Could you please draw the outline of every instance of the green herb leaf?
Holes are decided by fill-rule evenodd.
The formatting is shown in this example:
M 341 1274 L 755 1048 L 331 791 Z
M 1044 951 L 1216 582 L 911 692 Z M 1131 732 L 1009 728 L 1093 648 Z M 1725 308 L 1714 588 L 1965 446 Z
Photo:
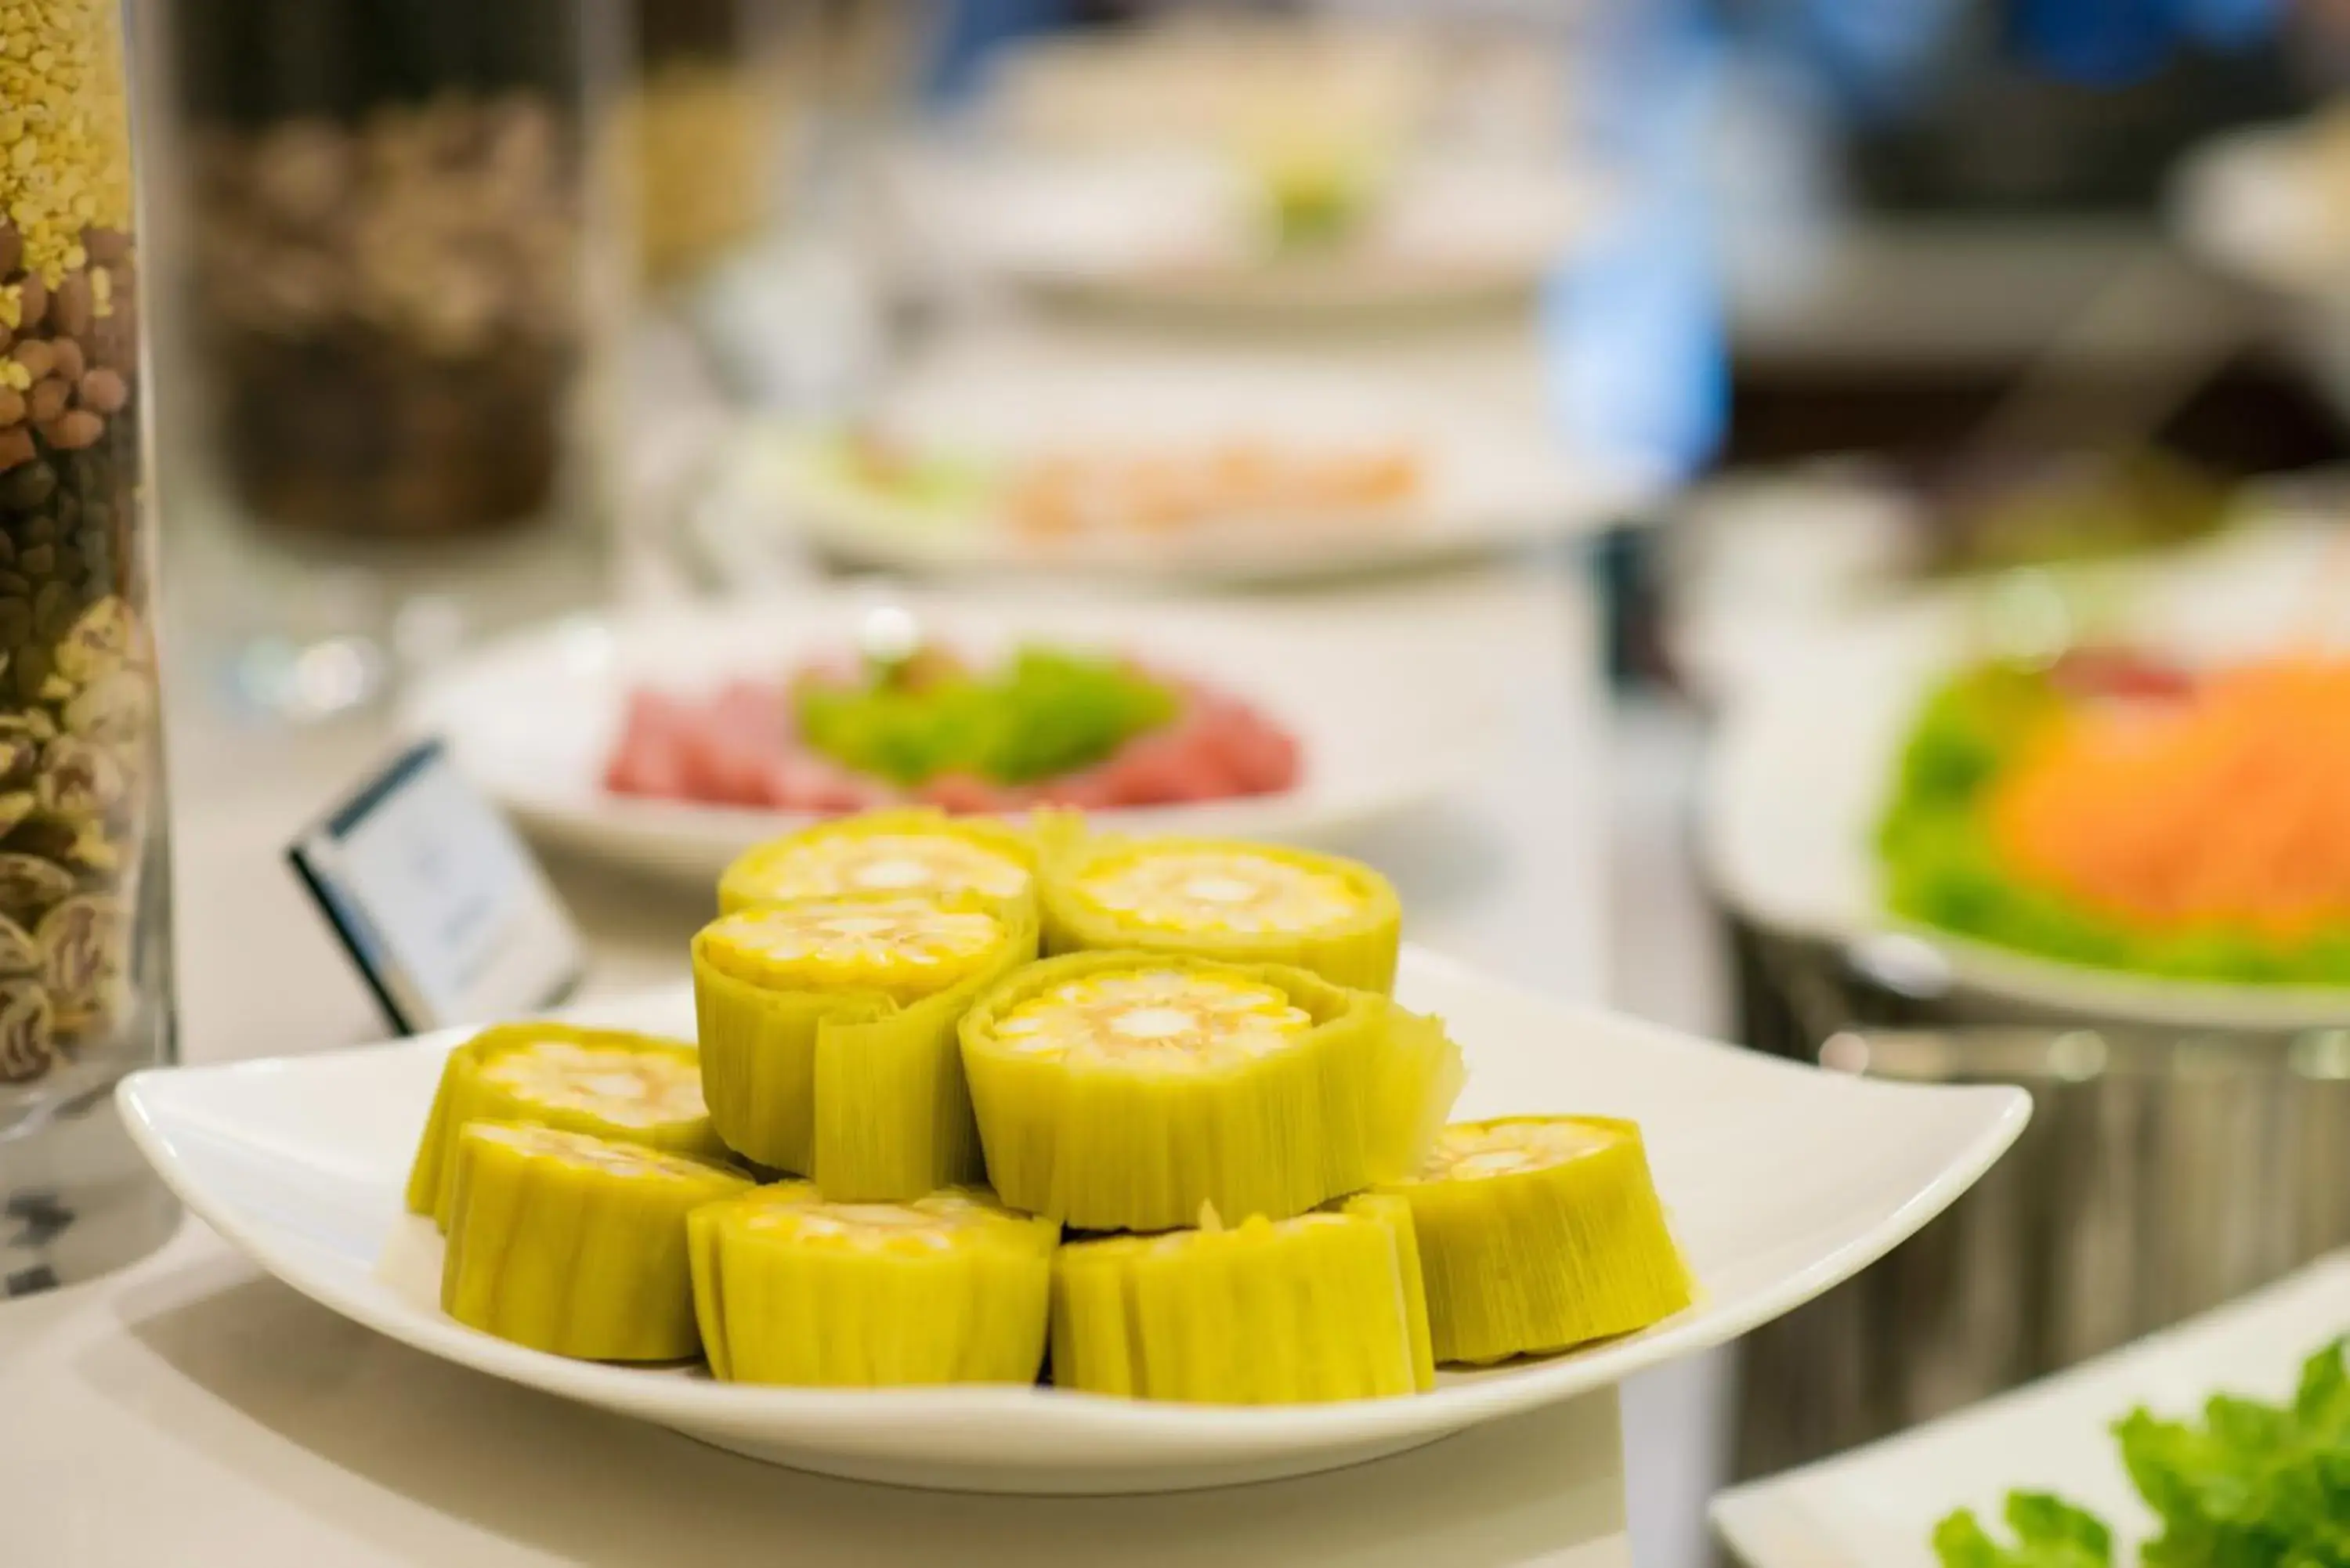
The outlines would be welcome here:
M 2109 1529 L 2095 1516 L 2046 1494 L 2018 1491 L 2010 1495 L 2004 1511 L 2007 1524 L 2016 1539 L 2013 1546 L 2004 1546 L 1992 1538 L 1970 1511 L 1961 1511 L 1943 1520 L 1934 1532 L 1933 1544 L 1944 1568 L 2113 1568 L 2113 1545 Z
M 1181 706 L 1175 691 L 1118 660 L 1032 646 L 1023 649 L 1000 671 L 981 677 L 950 668 L 910 685 L 879 673 L 858 685 L 809 682 L 797 690 L 796 719 L 806 743 L 850 769 L 911 788 L 948 774 L 969 774 L 1003 785 L 1031 784 L 1082 770 L 1107 759 L 1129 740 L 1172 722 Z
M 2141 1551 L 2141 1568 L 2350 1568 L 2350 1342 L 2337 1341 L 2308 1360 L 2293 1401 L 2283 1407 L 2222 1394 L 2208 1402 L 2199 1423 L 2162 1419 L 2140 1408 L 2114 1428 L 2126 1470 L 2160 1522 L 2161 1533 Z M 2044 1493 L 2012 1493 L 2005 1512 L 2017 1543 L 2002 1547 L 1970 1512 L 1954 1514 L 1938 1524 L 1932 1542 L 1944 1568 L 2113 1568 L 2113 1542 L 2103 1521 Z

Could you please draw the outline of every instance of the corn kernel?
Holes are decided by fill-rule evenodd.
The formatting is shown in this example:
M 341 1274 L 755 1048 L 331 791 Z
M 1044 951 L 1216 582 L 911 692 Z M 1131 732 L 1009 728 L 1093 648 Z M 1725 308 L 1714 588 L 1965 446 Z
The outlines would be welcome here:
M 1005 929 L 994 916 L 983 910 L 945 909 L 920 899 L 837 899 L 756 909 L 723 918 L 703 930 L 696 947 L 717 969 L 769 987 L 876 991 L 906 1000 L 949 988 L 982 969 L 1001 946 Z
M 617 1126 L 652 1127 L 703 1116 L 706 1112 L 698 1066 L 671 1054 L 581 1046 L 564 1041 L 541 1041 L 498 1055 L 479 1069 L 481 1079 L 517 1092 L 536 1106 L 590 1112 Z
M 1362 898 L 1344 879 L 1323 871 L 1236 848 L 1211 850 L 1165 850 L 1108 859 L 1076 879 L 1076 888 L 1098 907 L 1145 926 L 1173 932 L 1251 934 L 1305 931 L 1353 918 L 1362 910 Z
M 977 892 L 994 898 L 1012 898 L 1023 892 L 1030 880 L 1027 867 L 1014 855 L 944 833 L 935 834 L 836 834 L 811 836 L 779 846 L 743 878 L 761 898 L 781 901 L 858 893 L 931 893 Z
M 993 1034 L 1004 1047 L 1022 1055 L 1051 1060 L 1149 1062 L 1188 1060 L 1208 1066 L 1261 1056 L 1281 1050 L 1313 1028 L 1312 1019 L 1276 987 L 1246 979 L 1179 970 L 1144 969 L 1124 973 L 1091 974 L 1049 989 L 1007 1011 L 994 1024 Z

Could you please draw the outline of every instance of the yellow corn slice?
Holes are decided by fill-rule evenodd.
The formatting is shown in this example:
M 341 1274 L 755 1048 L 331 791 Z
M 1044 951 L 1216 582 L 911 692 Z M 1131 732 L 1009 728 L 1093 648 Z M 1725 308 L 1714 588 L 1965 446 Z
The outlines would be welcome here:
M 1413 1326 L 1419 1307 L 1398 1220 L 1375 1210 L 1346 1209 L 1276 1221 L 1255 1218 L 1226 1230 L 1208 1210 L 1198 1230 L 1071 1243 L 1056 1254 L 1053 1272 L 1052 1367 L 1056 1386 L 1139 1398 L 1243 1405 L 1315 1402 L 1407 1395 L 1432 1386 L 1433 1372 Z
M 714 1127 L 728 1147 L 758 1165 L 815 1179 L 828 1198 L 844 1201 L 904 1201 L 977 1174 L 976 1141 L 955 1038 L 955 1024 L 982 989 L 1035 957 L 1034 910 L 964 894 L 928 900 L 896 898 L 840 898 L 755 908 L 722 918 L 697 935 L 692 949 L 704 1088 Z
M 1120 840 L 1107 837 L 1084 840 L 1046 858 L 1043 891 L 1045 951 L 1137 950 L 1305 969 L 1336 984 L 1384 993 L 1392 987 L 1400 936 L 1400 907 L 1391 885 L 1367 867 L 1352 861 L 1267 846 L 1191 839 Z
M 1019 832 L 990 819 L 954 819 L 936 811 L 906 810 L 869 814 L 813 827 L 746 851 L 730 866 L 719 883 L 719 906 L 724 914 L 762 905 L 860 895 L 937 896 L 972 893 L 1003 903 L 1032 897 L 1034 850 Z
M 1090 1230 L 1167 1231 L 1188 1223 L 1205 1204 L 1234 1217 L 1287 1218 L 1417 1164 L 1419 1130 L 1438 1125 L 1458 1087 L 1458 1055 L 1440 1029 L 1371 994 L 1340 989 L 1302 971 L 1140 953 L 1084 953 L 1050 960 L 1013 974 L 981 999 L 962 1024 L 962 1054 L 991 1181 L 1008 1204 Z
M 1523 1117 L 1457 1124 L 1444 1128 L 1419 1177 L 1382 1189 L 1410 1205 L 1424 1273 L 1434 1355 L 1441 1362 L 1482 1363 L 1552 1351 L 1644 1328 L 1690 1305 L 1693 1288 L 1658 1198 L 1638 1127 L 1627 1121 L 1578 1117 Z
M 456 1135 L 452 1204 L 442 1276 L 442 1308 L 461 1323 L 530 1348 L 586 1359 L 639 1362 L 687 1359 L 701 1349 L 686 1242 L 688 1213 L 750 1189 L 741 1175 L 688 1157 L 541 1126 L 475 1120 Z
M 812 1183 L 787 1182 L 696 1211 L 688 1223 L 696 1307 L 713 1375 L 724 1380 L 763 1384 L 868 1386 L 965 1382 L 1032 1383 L 1039 1374 L 1046 1345 L 1050 1260 L 1060 1240 L 1057 1224 L 1010 1213 L 984 1189 L 946 1189 L 902 1204 L 827 1203 Z
M 525 1023 L 487 1029 L 450 1052 L 406 1190 L 410 1210 L 432 1215 L 442 1231 L 447 1230 L 458 1132 L 474 1120 L 528 1121 L 697 1157 L 723 1158 L 724 1151 L 704 1106 L 699 1055 L 691 1044 L 624 1032 L 581 1028 L 552 1023 Z

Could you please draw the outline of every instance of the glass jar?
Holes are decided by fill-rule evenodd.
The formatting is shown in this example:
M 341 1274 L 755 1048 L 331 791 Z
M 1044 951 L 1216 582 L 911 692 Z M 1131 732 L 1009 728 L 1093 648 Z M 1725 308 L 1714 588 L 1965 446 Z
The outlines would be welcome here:
M 174 7 L 174 107 L 190 141 L 188 213 L 193 260 L 184 322 L 191 369 L 212 424 L 199 438 L 211 477 L 245 514 L 286 530 L 374 538 L 436 538 L 495 531 L 549 515 L 562 496 L 588 325 L 586 140 L 597 6 L 546 0 L 319 5 L 309 0 L 183 0 Z
M 168 878 L 145 466 L 142 335 L 123 17 L 117 0 L 15 0 L 0 8 L 0 1254 L 18 1230 L 62 1225 L 61 1210 L 21 1176 L 47 1140 L 29 1136 L 108 1104 L 107 1088 L 130 1069 L 167 1060 L 172 1049 Z M 2 1255 L 9 1294 L 26 1273 Z
M 636 204 L 642 278 L 655 290 L 685 284 L 767 232 L 779 219 L 809 114 L 806 47 L 814 15 L 811 0 L 636 0 L 637 72 L 619 112 L 619 128 L 636 150 Z

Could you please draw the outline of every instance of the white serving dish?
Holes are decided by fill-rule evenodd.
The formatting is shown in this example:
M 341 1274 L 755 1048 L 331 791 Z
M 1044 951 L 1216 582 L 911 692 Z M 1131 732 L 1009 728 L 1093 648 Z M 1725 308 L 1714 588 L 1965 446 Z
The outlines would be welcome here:
M 1938 1521 L 1960 1507 L 1972 1508 L 1993 1532 L 2009 1490 L 2053 1491 L 2106 1518 L 2122 1538 L 2116 1562 L 2136 1562 L 2134 1547 L 2154 1521 L 2127 1482 L 2109 1428 L 2141 1403 L 2166 1416 L 2192 1417 L 2214 1393 L 2231 1392 L 2272 1401 L 2291 1397 L 2303 1362 L 2350 1325 L 2350 1256 L 2339 1255 L 2234 1304 L 2041 1382 L 1843 1456 L 1729 1490 L 1712 1503 L 1711 1521 L 1746 1568 L 1937 1568 L 1929 1536 Z
M 140 1073 L 125 1081 L 119 1098 L 139 1146 L 188 1206 L 273 1274 L 324 1304 L 412 1346 L 490 1375 L 657 1423 L 753 1457 L 830 1474 L 940 1489 L 1045 1493 L 1166 1491 L 1312 1473 L 1414 1447 L 1496 1418 L 1555 1404 L 1748 1331 L 1856 1273 L 1950 1204 L 2007 1148 L 2029 1117 L 2028 1096 L 2011 1087 L 1913 1087 L 1833 1075 L 1543 999 L 1416 950 L 1403 963 L 1401 996 L 1446 1018 L 1465 1047 L 1473 1076 L 1459 1115 L 1571 1110 L 1636 1117 L 1644 1127 L 1659 1184 L 1701 1290 L 1698 1304 L 1648 1331 L 1555 1357 L 1447 1376 L 1432 1395 L 1278 1409 L 1150 1405 L 1035 1387 L 825 1391 L 721 1386 L 702 1374 L 582 1364 L 522 1349 L 459 1325 L 437 1310 L 432 1229 L 402 1212 L 404 1178 L 452 1033 L 298 1058 Z M 691 999 L 682 985 L 597 1011 L 597 1017 L 636 1027 L 691 1033 Z
M 2090 968 L 1901 926 L 1883 906 L 1874 836 L 1895 780 L 1898 759 L 1926 695 L 1949 670 L 1988 651 L 1987 627 L 2017 622 L 2016 609 L 1994 610 L 1991 593 L 2050 594 L 2044 611 L 2098 618 L 2097 629 L 2191 661 L 2220 660 L 2272 649 L 2293 637 L 2338 642 L 2350 629 L 2350 607 L 2340 590 L 2350 556 L 2331 524 L 2286 516 L 2137 564 L 2076 569 L 2057 576 L 1931 592 L 1876 610 L 1838 617 L 1783 642 L 1734 690 L 1709 759 L 1700 801 L 1699 853 L 1711 884 L 1733 910 L 1772 931 L 1848 946 L 1901 929 L 1934 948 L 1956 986 L 2066 1015 L 2195 1027 L 2289 1028 L 2337 1024 L 2350 1018 L 2350 989 L 2189 982 Z
M 906 162 L 899 173 L 903 218 L 918 241 L 951 247 L 970 264 L 1026 288 L 1107 308 L 1235 323 L 1356 320 L 1524 301 L 1597 227 L 1608 201 L 1596 178 L 1553 159 L 1456 152 L 1409 161 L 1365 217 L 1361 233 L 1322 250 L 1282 257 L 1263 238 L 1257 195 L 1239 168 L 1194 151 L 1147 150 L 1059 155 L 1016 152 Z
M 896 438 L 989 467 L 1077 452 L 1196 453 L 1244 439 L 1305 453 L 1409 452 L 1422 475 L 1417 493 L 1389 507 L 1312 521 L 1275 513 L 1159 530 L 1130 528 L 1044 540 L 1024 534 L 986 497 L 951 510 L 921 507 L 841 477 L 808 433 L 780 423 L 750 423 L 717 462 L 693 517 L 704 547 L 719 556 L 746 552 L 756 540 L 806 541 L 847 561 L 922 575 L 1014 574 L 1229 585 L 1312 580 L 1489 554 L 1572 535 L 1617 522 L 1658 490 L 1659 476 L 1627 455 L 1573 449 L 1541 421 L 1403 376 L 1304 365 L 1294 359 L 1168 350 L 1117 355 L 987 338 L 918 363 L 875 394 L 865 412 Z
M 1430 659 L 1425 642 L 1373 622 L 1273 606 L 1236 608 L 1175 604 L 939 597 L 875 591 L 816 594 L 615 618 L 584 618 L 515 635 L 462 659 L 425 681 L 404 710 L 408 728 L 445 738 L 459 766 L 535 835 L 590 855 L 684 877 L 712 878 L 743 848 L 814 821 L 807 815 L 619 796 L 602 789 L 602 772 L 634 684 L 691 693 L 740 676 L 780 675 L 798 659 L 840 656 L 877 604 L 899 607 L 954 648 L 984 659 L 1029 639 L 1132 653 L 1250 700 L 1299 737 L 1305 763 L 1301 783 L 1284 793 L 1176 806 L 1095 813 L 1105 829 L 1295 840 L 1336 836 L 1429 800 L 1472 774 L 1490 759 L 1500 730 L 1490 672 L 1471 658 Z

